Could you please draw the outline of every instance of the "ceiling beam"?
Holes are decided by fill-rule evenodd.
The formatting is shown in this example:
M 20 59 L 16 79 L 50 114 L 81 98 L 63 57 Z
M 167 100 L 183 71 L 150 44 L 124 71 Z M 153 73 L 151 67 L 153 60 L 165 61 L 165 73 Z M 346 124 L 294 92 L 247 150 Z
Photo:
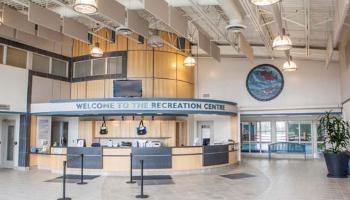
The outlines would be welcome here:
M 260 14 L 258 12 L 258 8 L 257 10 L 255 6 L 253 9 L 251 2 L 248 0 L 240 0 L 240 2 L 245 12 L 246 12 L 250 19 L 254 27 L 257 31 L 267 51 L 271 58 L 273 57 L 272 41 L 271 38 L 267 32 L 266 27 L 261 25 L 262 18 Z

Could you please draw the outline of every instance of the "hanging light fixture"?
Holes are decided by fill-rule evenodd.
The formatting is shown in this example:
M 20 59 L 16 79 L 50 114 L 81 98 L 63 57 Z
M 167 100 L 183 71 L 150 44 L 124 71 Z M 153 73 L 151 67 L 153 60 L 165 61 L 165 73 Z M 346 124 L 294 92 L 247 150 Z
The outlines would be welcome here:
M 103 50 L 99 47 L 99 43 L 97 42 L 96 42 L 94 47 L 91 49 L 90 53 L 92 57 L 102 57 L 103 55 Z
M 191 53 L 185 58 L 184 62 L 184 66 L 187 67 L 194 67 L 196 63 L 196 61 L 194 57 L 193 57 Z
M 159 31 L 157 30 L 155 30 L 151 36 L 148 41 L 148 46 L 152 48 L 159 48 L 164 46 L 164 43 L 163 39 L 159 36 Z
M 278 35 L 274 40 L 272 45 L 274 50 L 284 51 L 289 50 L 292 48 L 292 42 L 289 36 L 285 34 L 285 30 L 283 27 L 282 32 L 282 34 Z
M 251 0 L 251 4 L 252 3 L 258 6 L 266 6 L 274 4 L 280 1 L 281 0 Z
M 295 62 L 292 61 L 292 57 L 290 56 L 289 60 L 287 60 L 283 65 L 283 69 L 282 67 L 283 71 L 289 72 L 292 72 L 297 70 L 297 66 Z
M 73 7 L 74 10 L 80 13 L 85 14 L 93 14 L 97 12 L 97 5 L 96 0 L 75 0 Z

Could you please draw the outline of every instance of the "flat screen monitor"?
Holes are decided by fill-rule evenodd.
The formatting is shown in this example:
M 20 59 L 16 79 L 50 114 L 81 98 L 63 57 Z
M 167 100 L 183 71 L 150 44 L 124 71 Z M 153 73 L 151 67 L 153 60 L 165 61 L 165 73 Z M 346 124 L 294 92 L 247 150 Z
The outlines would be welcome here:
M 114 80 L 113 85 L 113 96 L 116 97 L 142 97 L 142 81 L 140 80 Z
M 210 138 L 204 138 L 203 141 L 203 146 L 208 146 L 210 143 Z

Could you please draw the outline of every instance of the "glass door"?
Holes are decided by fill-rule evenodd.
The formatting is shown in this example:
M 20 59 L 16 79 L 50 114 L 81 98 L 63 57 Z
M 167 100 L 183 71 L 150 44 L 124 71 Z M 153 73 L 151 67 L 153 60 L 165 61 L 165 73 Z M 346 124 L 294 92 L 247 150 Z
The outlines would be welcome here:
M 2 161 L 1 163 L 3 167 L 10 168 L 14 167 L 14 163 L 15 143 L 15 123 L 14 121 L 4 120 L 3 124 L 2 137 L 1 152 L 2 150 Z

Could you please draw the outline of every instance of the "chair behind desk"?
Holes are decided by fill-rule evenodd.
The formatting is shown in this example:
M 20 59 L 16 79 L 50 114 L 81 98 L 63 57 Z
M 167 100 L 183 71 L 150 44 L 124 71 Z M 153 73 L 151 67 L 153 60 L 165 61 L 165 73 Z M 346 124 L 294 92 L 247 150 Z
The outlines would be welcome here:
M 285 142 L 280 142 L 271 144 L 268 145 L 269 159 L 271 159 L 271 153 L 302 153 L 304 154 L 304 158 L 306 161 L 306 145 L 304 144 L 293 143 Z

